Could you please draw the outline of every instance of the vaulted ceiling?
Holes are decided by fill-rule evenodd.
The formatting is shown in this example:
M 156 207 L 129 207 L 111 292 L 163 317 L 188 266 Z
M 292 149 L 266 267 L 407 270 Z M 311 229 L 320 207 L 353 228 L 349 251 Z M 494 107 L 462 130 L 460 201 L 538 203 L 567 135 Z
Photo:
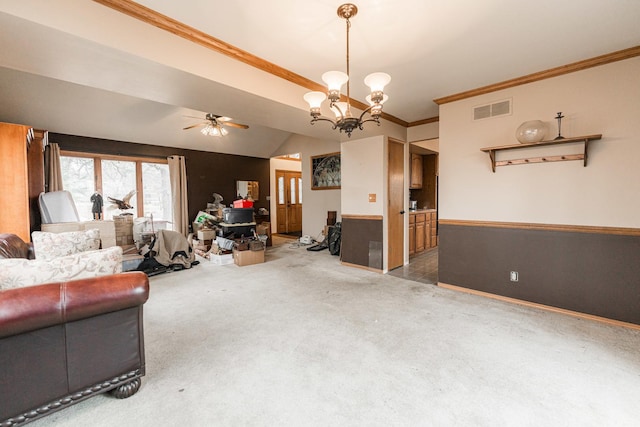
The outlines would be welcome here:
M 170 0 L 100 0 L 92 2 L 32 0 L 0 0 L 0 121 L 19 122 L 56 132 L 268 158 L 293 133 L 324 139 L 345 139 L 324 122 L 310 126 L 308 110 L 301 96 L 320 81 L 323 71 L 345 69 L 345 22 L 335 14 L 341 1 L 317 0 L 223 1 L 207 0 L 174 1 Z M 351 26 L 351 98 L 363 102 L 367 94 L 363 79 L 369 72 L 384 71 L 393 77 L 386 89 L 389 99 L 383 108 L 388 115 L 381 131 L 402 138 L 407 127 L 439 115 L 437 104 L 432 100 L 622 50 L 640 46 L 640 2 L 633 0 L 583 0 L 526 2 L 509 0 L 361 0 Z M 201 135 L 196 129 L 185 131 L 181 129 L 197 122 L 208 112 L 229 116 L 250 126 L 249 130 L 231 129 L 227 137 L 219 139 Z M 199 38 L 225 46 L 226 54 L 198 44 Z M 373 125 L 360 134 L 367 136 L 382 132 Z M 122 11 L 135 10 L 137 18 Z M 166 31 L 168 24 L 181 31 Z

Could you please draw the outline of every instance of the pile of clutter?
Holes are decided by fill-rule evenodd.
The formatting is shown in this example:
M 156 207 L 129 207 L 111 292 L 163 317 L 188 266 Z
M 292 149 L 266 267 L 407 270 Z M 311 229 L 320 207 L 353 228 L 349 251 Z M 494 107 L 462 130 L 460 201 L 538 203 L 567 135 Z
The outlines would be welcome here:
M 254 217 L 253 201 L 241 200 L 234 201 L 232 207 L 225 207 L 219 201 L 207 205 L 207 211 L 199 211 L 193 223 L 193 232 L 192 245 L 196 255 L 204 259 L 220 265 L 235 263 L 240 266 L 255 264 L 264 262 L 264 255 L 267 238 L 266 231 L 262 234 L 257 234 L 265 229 L 257 226 Z

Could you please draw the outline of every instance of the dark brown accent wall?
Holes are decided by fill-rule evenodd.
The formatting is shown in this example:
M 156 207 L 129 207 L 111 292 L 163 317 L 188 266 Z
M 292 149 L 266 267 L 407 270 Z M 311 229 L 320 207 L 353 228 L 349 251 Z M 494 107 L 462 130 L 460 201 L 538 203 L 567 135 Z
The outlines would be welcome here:
M 383 241 L 383 223 L 382 219 L 359 218 L 347 217 L 342 216 L 341 243 L 341 259 L 343 262 L 375 269 L 383 270 L 383 251 L 382 247 Z
M 523 300 L 636 324 L 640 324 L 640 236 L 615 234 L 475 226 L 439 224 L 439 281 L 444 283 Z M 510 271 L 518 271 L 518 282 L 511 282 L 509 276 Z
M 270 187 L 269 173 L 270 163 L 268 159 L 174 148 L 62 134 L 50 133 L 49 138 L 50 142 L 59 144 L 61 150 L 112 155 L 129 156 L 153 158 L 166 158 L 172 155 L 180 155 L 185 157 L 187 176 L 189 211 L 190 218 L 194 220 L 198 211 L 206 208 L 208 202 L 213 202 L 213 192 L 221 194 L 226 205 L 232 204 L 236 194 L 236 180 L 251 180 L 259 182 L 259 200 L 253 205 L 256 209 L 262 207 L 270 209 L 268 199 Z

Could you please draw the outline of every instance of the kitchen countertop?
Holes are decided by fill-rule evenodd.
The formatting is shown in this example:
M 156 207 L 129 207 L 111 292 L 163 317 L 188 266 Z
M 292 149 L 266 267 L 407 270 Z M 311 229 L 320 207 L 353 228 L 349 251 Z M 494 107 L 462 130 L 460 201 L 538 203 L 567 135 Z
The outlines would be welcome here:
M 414 210 L 409 210 L 409 213 L 412 214 L 428 212 L 433 212 L 438 211 L 435 209 L 418 209 Z

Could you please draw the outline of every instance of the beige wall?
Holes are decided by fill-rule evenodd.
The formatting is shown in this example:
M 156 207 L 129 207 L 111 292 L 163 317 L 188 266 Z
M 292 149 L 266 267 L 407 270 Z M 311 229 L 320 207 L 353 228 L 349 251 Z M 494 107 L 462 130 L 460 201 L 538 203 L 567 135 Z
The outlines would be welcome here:
M 311 190 L 310 168 L 311 156 L 339 152 L 341 147 L 339 141 L 320 140 L 300 135 L 292 135 L 273 155 L 275 156 L 294 153 L 300 153 L 302 159 L 300 163 L 303 183 L 303 207 L 302 211 L 303 225 L 302 233 L 317 238 L 324 229 L 326 223 L 327 211 L 336 211 L 338 215 L 337 221 L 341 221 L 340 190 Z M 276 195 L 275 188 L 274 169 L 272 163 L 272 204 L 271 211 L 275 213 L 274 204 Z M 275 219 L 272 215 L 272 229 L 277 230 Z
M 386 189 L 386 174 L 385 136 L 377 136 L 342 143 L 342 156 L 341 160 L 342 184 L 341 206 L 343 214 L 360 215 L 384 215 L 385 211 Z M 371 203 L 368 199 L 369 194 L 376 194 L 376 202 Z
M 361 215 L 382 216 L 383 238 L 383 272 L 387 271 L 388 262 L 387 245 L 388 240 L 387 209 L 388 189 L 387 185 L 388 165 L 387 136 L 381 135 L 375 137 L 363 138 L 342 143 L 342 188 L 341 203 L 343 215 Z M 375 194 L 376 202 L 369 202 L 369 194 Z
M 412 142 L 429 139 L 437 138 L 439 135 L 439 122 L 436 122 L 407 128 L 407 141 Z
M 423 140 L 410 143 L 412 144 L 412 145 L 427 149 L 436 153 L 440 152 L 439 151 L 439 138 L 432 138 L 434 139 Z
M 622 61 L 443 105 L 440 109 L 440 219 L 480 220 L 601 226 L 640 227 L 640 176 L 637 167 L 640 155 L 640 57 Z M 563 111 L 562 136 L 569 137 L 602 133 L 603 139 L 590 143 L 588 167 L 583 167 L 581 161 L 574 161 L 498 167 L 492 174 L 488 155 L 480 151 L 481 147 L 516 144 L 515 131 L 522 122 L 535 119 L 543 120 L 548 126 L 547 140 L 557 136 L 557 122 L 553 119 L 558 111 Z M 472 107 L 512 97 L 513 103 L 511 115 L 476 121 L 472 120 Z M 509 158 L 579 152 L 581 148 L 540 148 L 525 154 L 523 150 L 509 152 Z

